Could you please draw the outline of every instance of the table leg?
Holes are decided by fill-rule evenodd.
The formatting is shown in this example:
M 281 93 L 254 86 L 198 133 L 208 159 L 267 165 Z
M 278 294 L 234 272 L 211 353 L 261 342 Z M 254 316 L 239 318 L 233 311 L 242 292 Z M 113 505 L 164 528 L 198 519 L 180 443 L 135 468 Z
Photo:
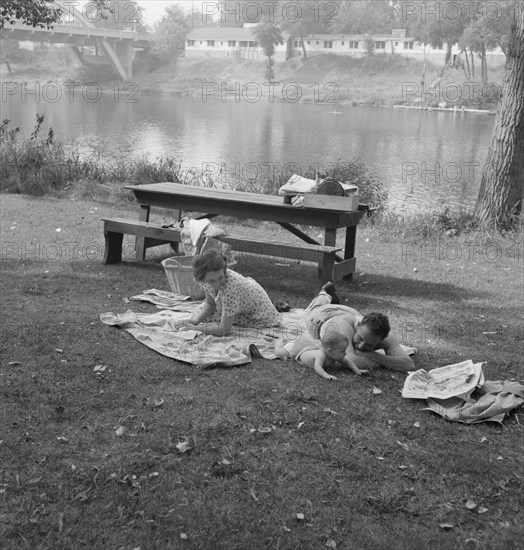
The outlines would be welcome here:
M 135 256 L 138 261 L 144 261 L 146 248 L 145 243 L 145 237 L 137 236 L 135 243 Z M 150 206 L 148 205 L 140 204 L 139 221 L 149 222 L 150 214 Z
M 318 276 L 322 283 L 322 284 L 329 281 L 332 281 L 334 277 L 333 270 L 334 261 L 335 257 L 332 257 L 329 262 L 322 264 L 318 264 Z M 326 228 L 324 236 L 324 245 L 334 247 L 336 246 L 337 228 Z
M 346 260 L 354 258 L 355 254 L 356 237 L 357 225 L 346 227 L 346 234 L 344 250 L 344 259 Z M 343 278 L 350 281 L 353 279 L 353 272 Z

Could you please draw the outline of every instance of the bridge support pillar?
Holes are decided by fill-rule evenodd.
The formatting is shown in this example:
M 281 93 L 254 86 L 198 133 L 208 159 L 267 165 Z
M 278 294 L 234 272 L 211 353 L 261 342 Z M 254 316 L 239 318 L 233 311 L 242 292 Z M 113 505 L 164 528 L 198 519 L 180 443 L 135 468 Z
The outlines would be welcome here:
M 104 39 L 102 41 L 102 45 L 105 51 L 115 66 L 121 78 L 125 80 L 132 78 L 132 52 L 131 45 L 126 42 L 117 40 L 111 41 Z

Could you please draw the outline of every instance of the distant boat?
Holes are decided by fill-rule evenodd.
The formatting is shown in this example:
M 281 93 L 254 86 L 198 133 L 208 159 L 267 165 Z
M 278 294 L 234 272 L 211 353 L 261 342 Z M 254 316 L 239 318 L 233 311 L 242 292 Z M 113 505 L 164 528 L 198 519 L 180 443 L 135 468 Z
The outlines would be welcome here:
M 333 112 L 329 112 L 329 114 L 338 115 L 338 114 L 342 114 L 341 112 L 335 111 L 331 111 Z
M 430 112 L 433 111 L 439 111 L 457 113 L 466 113 L 481 114 L 485 114 L 493 116 L 496 114 L 496 110 L 489 110 L 475 109 L 440 107 L 421 106 L 398 105 L 393 106 L 394 109 L 413 110 L 425 110 Z

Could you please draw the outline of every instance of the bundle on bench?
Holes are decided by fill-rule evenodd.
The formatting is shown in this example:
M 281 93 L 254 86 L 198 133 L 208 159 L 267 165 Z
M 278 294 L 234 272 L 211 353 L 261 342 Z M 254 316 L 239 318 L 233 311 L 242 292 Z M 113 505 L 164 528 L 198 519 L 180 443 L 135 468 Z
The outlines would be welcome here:
M 214 238 L 230 245 L 233 251 L 238 252 L 284 258 L 290 260 L 296 260 L 314 262 L 319 264 L 319 279 L 324 283 L 332 278 L 333 269 L 336 253 L 342 248 L 304 243 L 295 244 L 285 243 L 276 243 L 271 240 L 233 235 L 227 235 Z M 145 238 L 145 248 L 168 243 L 175 244 L 181 242 L 181 233 L 178 229 L 164 228 L 158 225 L 148 222 L 120 219 L 104 219 L 105 252 L 103 261 L 107 264 L 121 263 L 122 257 L 123 234 L 130 234 Z

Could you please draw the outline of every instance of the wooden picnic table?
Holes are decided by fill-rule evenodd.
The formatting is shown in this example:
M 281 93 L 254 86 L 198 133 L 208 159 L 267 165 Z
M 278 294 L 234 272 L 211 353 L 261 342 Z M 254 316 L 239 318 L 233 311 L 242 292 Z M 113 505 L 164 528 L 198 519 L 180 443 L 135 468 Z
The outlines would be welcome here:
M 290 204 L 286 204 L 281 196 L 269 195 L 195 186 L 169 182 L 141 185 L 129 185 L 124 187 L 133 192 L 139 204 L 139 222 L 149 222 L 151 207 L 158 207 L 175 210 L 196 212 L 201 214 L 198 218 L 211 218 L 217 216 L 226 216 L 262 220 L 275 222 L 304 242 L 304 251 L 314 245 L 321 247 L 336 247 L 337 229 L 345 229 L 345 239 L 342 255 L 338 254 L 334 256 L 335 262 L 331 273 L 325 273 L 325 266 L 319 265 L 319 273 L 323 269 L 322 280 L 339 280 L 343 277 L 351 278 L 356 266 L 355 250 L 356 228 L 364 213 L 360 210 L 346 211 L 327 209 L 323 207 L 295 207 Z M 137 240 L 136 255 L 138 259 L 144 259 L 146 247 L 158 245 L 160 241 L 138 235 Z M 323 243 L 318 242 L 295 225 L 319 227 L 323 229 Z

